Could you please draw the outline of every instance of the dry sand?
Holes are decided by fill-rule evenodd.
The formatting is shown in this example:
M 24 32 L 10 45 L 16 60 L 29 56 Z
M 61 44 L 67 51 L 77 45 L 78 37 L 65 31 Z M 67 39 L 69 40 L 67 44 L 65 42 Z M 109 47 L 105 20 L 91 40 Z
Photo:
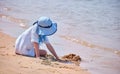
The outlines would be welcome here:
M 1 32 L 0 33 L 0 74 L 91 74 L 86 70 L 80 68 L 80 67 L 73 64 L 68 64 L 57 62 L 52 62 L 45 60 L 38 59 L 30 57 L 23 56 L 19 55 L 17 55 L 14 53 L 15 49 L 14 47 L 15 39 L 16 38 L 10 37 L 11 36 L 5 34 Z

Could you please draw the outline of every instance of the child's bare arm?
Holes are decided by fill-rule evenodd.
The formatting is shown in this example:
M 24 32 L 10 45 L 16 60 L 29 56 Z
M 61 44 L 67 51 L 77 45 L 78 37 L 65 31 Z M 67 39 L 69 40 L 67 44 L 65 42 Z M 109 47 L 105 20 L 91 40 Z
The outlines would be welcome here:
M 35 52 L 36 58 L 39 57 L 40 57 L 39 45 L 38 43 L 34 42 L 33 43 Z
M 59 58 L 56 53 L 54 49 L 50 43 L 47 43 L 46 45 L 50 52 L 55 56 L 58 61 L 59 59 Z

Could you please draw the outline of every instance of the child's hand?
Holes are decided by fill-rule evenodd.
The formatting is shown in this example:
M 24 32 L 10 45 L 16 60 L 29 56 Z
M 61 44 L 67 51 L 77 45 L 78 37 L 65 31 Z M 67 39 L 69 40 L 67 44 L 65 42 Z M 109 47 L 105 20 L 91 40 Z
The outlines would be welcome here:
M 40 57 L 36 57 L 36 59 L 40 59 Z
M 68 62 L 66 60 L 58 59 L 57 60 L 57 61 L 64 63 Z

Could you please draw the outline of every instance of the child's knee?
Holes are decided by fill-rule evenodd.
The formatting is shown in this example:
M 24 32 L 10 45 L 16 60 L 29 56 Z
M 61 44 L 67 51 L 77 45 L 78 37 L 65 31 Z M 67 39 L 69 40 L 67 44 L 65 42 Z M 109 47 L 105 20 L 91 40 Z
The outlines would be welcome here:
M 40 56 L 44 56 L 47 55 L 47 51 L 45 50 L 40 50 Z

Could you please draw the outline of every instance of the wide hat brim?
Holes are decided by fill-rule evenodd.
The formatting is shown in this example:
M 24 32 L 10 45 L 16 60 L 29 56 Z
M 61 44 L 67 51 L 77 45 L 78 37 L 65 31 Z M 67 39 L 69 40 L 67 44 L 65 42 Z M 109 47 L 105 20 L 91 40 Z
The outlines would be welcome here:
M 47 35 L 45 36 L 53 35 L 57 30 L 57 23 L 52 22 L 52 26 L 49 28 L 45 28 L 38 26 L 39 28 L 38 34 L 41 35 Z

